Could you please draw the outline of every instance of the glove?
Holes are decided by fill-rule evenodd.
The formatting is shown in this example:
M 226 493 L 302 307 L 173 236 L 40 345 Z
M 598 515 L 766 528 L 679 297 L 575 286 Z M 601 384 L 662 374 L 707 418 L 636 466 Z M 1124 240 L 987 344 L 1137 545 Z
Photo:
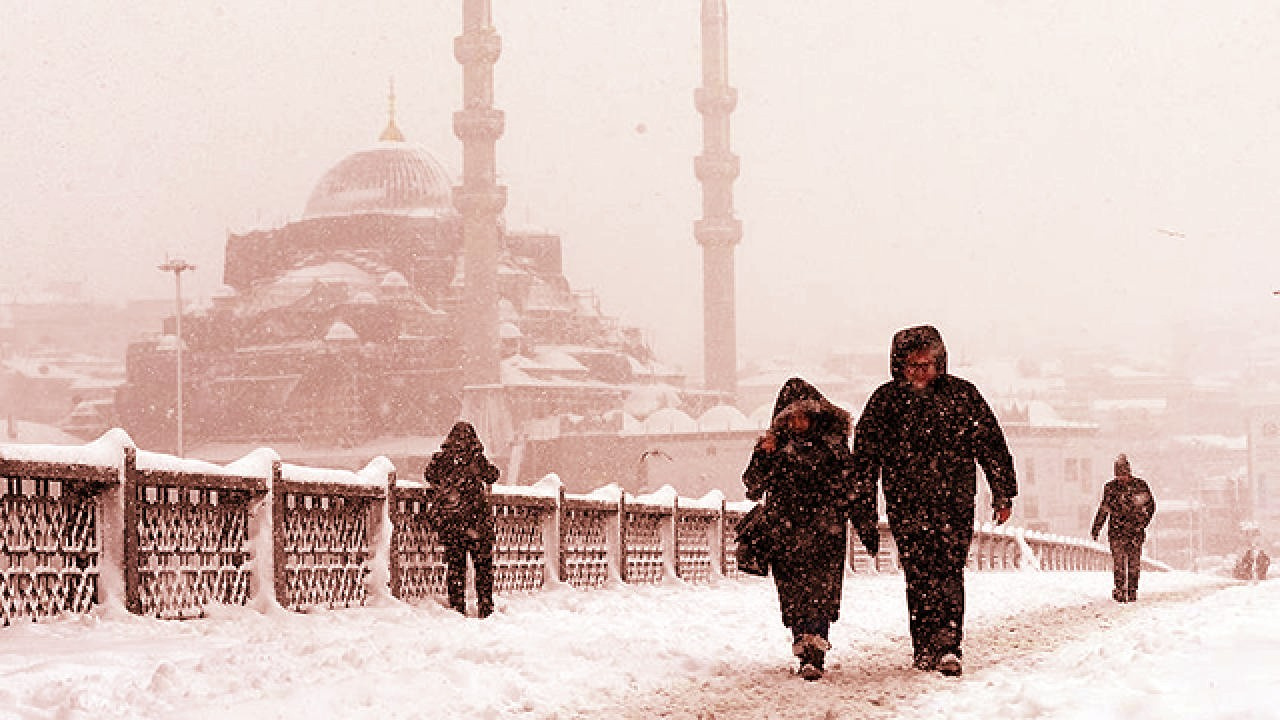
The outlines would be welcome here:
M 993 502 L 993 520 L 998 525 L 1002 525 L 1008 521 L 1012 512 L 1012 500 L 1009 498 L 996 498 Z
M 861 541 L 868 554 L 874 557 L 878 554 L 880 546 L 880 536 L 878 527 L 873 526 L 858 529 L 858 534 Z

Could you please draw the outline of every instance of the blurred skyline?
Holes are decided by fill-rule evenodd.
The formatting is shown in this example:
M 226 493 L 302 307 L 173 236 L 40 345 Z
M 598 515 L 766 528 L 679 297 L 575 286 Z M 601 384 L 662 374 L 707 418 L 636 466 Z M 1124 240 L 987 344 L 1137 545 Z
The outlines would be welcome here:
M 743 172 L 733 189 L 745 236 L 736 254 L 739 360 L 850 349 L 884 352 L 894 328 L 926 322 L 939 326 L 957 358 L 1120 343 L 1166 348 L 1214 342 L 1201 332 L 1251 322 L 1259 333 L 1275 329 L 1280 185 L 1280 96 L 1269 70 L 1280 66 L 1280 8 L 1264 2 L 1013 3 L 1001 1 L 900 5 L 819 0 L 795 5 L 729 0 L 730 82 L 741 97 L 730 124 Z M 398 126 L 457 173 L 461 154 L 450 123 L 461 102 L 461 70 L 451 53 L 462 22 L 459 2 L 172 3 L 0 3 L 0 287 L 34 287 L 58 279 L 82 280 L 92 296 L 168 297 L 173 277 L 155 269 L 170 254 L 199 266 L 184 278 L 184 293 L 199 298 L 219 291 L 226 234 L 297 219 L 315 182 L 341 158 L 374 142 L 387 121 L 387 80 L 395 78 Z M 608 3 L 494 0 L 493 17 L 504 50 L 495 70 L 497 107 L 506 113 L 506 132 L 496 146 L 501 183 L 509 187 L 508 225 L 543 227 L 563 237 L 565 271 L 574 289 L 597 291 L 605 312 L 647 330 L 660 356 L 698 376 L 701 360 L 701 253 L 691 229 L 702 211 L 692 158 L 701 151 L 701 120 L 692 103 L 700 79 L 699 3 L 694 0 L 624 0 Z

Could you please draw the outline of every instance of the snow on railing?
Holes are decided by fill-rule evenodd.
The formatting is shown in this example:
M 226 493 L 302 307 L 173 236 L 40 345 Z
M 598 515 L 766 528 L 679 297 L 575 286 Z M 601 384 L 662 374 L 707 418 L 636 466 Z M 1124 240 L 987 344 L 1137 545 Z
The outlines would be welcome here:
M 443 599 L 446 595 L 444 550 L 426 520 L 426 488 L 419 479 L 399 479 L 391 461 L 379 456 L 358 472 L 284 464 L 273 450 L 261 448 L 225 466 L 137 449 L 125 431 L 114 429 L 84 446 L 0 445 L 0 620 L 89 612 L 95 605 L 172 619 L 200 615 L 211 605 L 245 605 L 263 612 Z M 636 496 L 611 483 L 586 494 L 568 494 L 554 473 L 530 486 L 495 485 L 491 497 L 497 529 L 494 551 L 496 592 L 530 592 L 551 586 L 595 588 L 616 584 L 705 583 L 741 576 L 734 561 L 736 525 L 754 503 L 727 500 L 719 490 L 698 498 L 684 498 L 671 486 Z M 968 566 L 975 570 L 1100 570 L 1110 567 L 1109 552 L 1098 543 L 987 524 L 976 527 Z M 896 571 L 899 566 L 891 535 L 882 518 L 880 555 L 869 558 L 850 532 L 849 572 Z

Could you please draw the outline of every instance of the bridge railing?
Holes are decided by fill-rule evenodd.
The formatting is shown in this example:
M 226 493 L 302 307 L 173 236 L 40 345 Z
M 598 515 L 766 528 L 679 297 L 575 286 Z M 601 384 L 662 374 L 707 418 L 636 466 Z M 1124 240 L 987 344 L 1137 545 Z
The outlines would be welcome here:
M 283 464 L 273 450 L 261 449 L 225 467 L 136 449 L 124 431 L 112 430 L 94 443 L 76 447 L 0 445 L 0 621 L 90 612 L 96 605 L 118 605 L 134 613 L 170 618 L 200 616 L 209 605 L 277 606 L 297 611 L 364 605 L 376 598 L 415 601 L 442 600 L 446 594 L 444 550 L 428 522 L 426 492 L 421 481 L 399 480 L 391 463 L 379 456 L 358 472 Z M 567 494 L 557 478 L 549 476 L 533 486 L 496 485 L 491 497 L 497 532 L 494 552 L 496 592 L 526 592 L 557 584 L 586 589 L 619 583 L 656 584 L 676 579 L 697 584 L 742 576 L 734 561 L 736 527 L 753 503 L 727 501 L 718 490 L 698 499 L 682 498 L 670 487 L 639 497 L 610 484 L 588 494 Z M 1029 568 L 1072 571 L 1109 569 L 1109 552 L 1099 543 L 984 524 L 976 528 L 968 568 L 989 571 Z M 870 558 L 851 532 L 847 566 L 850 572 L 894 572 L 900 567 L 888 525 L 881 521 L 882 552 Z M 1149 569 L 1168 569 L 1146 560 Z

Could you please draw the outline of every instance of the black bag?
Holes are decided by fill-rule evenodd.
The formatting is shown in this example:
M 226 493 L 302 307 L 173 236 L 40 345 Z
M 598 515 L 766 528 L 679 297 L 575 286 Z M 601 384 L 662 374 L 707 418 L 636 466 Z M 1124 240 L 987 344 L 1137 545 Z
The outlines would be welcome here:
M 774 551 L 772 533 L 766 521 L 764 504 L 760 503 L 747 512 L 737 526 L 735 555 L 737 567 L 740 571 L 750 575 L 767 576 Z

